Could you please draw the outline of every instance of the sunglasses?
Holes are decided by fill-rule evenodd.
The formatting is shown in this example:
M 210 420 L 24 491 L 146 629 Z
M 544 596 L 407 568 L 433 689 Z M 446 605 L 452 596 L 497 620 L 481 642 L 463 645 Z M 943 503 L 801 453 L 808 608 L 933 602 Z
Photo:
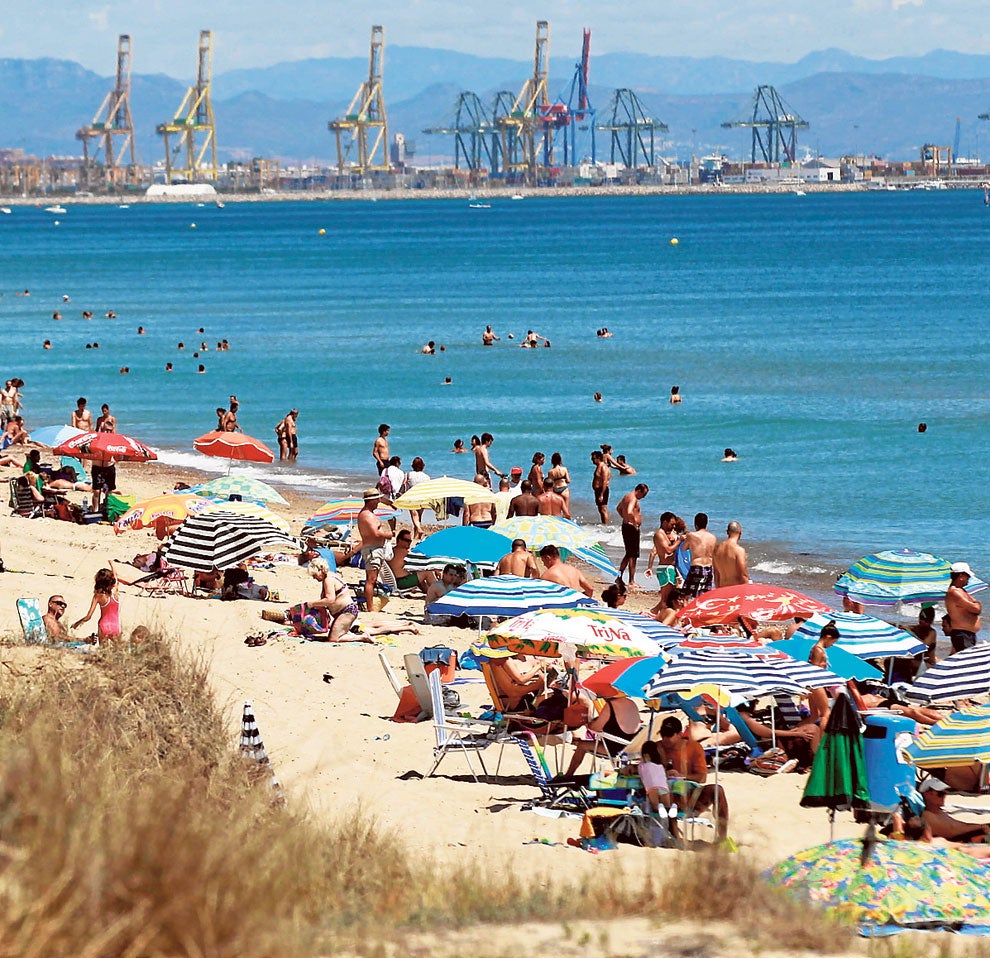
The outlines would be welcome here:
M 67 608 L 67 603 L 64 601 L 54 601 L 52 604 L 59 607 L 63 608 Z

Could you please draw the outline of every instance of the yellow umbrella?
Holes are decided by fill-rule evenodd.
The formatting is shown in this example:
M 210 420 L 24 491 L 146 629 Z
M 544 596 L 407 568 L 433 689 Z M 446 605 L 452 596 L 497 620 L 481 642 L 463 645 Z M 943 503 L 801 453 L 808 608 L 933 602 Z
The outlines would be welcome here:
M 288 521 L 271 510 L 252 502 L 225 501 L 221 502 L 209 502 L 206 508 L 198 511 L 208 513 L 220 511 L 227 513 L 231 512 L 263 519 L 275 526 L 286 534 L 290 534 L 290 525 Z
M 119 534 L 131 529 L 140 529 L 149 527 L 159 520 L 183 521 L 189 516 L 212 505 L 209 499 L 190 493 L 171 493 L 157 496 L 137 503 L 124 513 L 114 524 L 114 532 Z
M 393 501 L 394 507 L 402 509 L 415 509 L 431 507 L 436 503 L 449 498 L 462 498 L 466 504 L 470 504 L 496 501 L 496 495 L 493 491 L 468 481 L 444 476 L 436 479 L 427 480 L 419 483 Z

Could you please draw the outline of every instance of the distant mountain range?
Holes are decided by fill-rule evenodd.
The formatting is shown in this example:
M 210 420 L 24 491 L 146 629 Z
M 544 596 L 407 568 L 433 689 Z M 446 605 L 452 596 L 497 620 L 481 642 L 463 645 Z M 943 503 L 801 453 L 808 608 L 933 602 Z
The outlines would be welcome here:
M 937 50 L 920 57 L 869 60 L 838 50 L 823 50 L 790 64 L 711 58 L 702 59 L 623 54 L 592 56 L 591 97 L 602 121 L 615 87 L 633 88 L 648 111 L 671 127 L 662 147 L 665 155 L 685 157 L 719 148 L 740 159 L 749 153 L 748 131 L 721 129 L 721 122 L 749 115 L 753 89 L 760 84 L 774 85 L 791 109 L 812 124 L 799 134 L 799 145 L 829 156 L 860 150 L 895 159 L 914 158 L 923 143 L 952 144 L 957 116 L 961 118 L 960 152 L 969 156 L 990 147 L 990 127 L 976 118 L 990 107 L 990 57 Z M 221 158 L 277 157 L 288 163 L 307 162 L 328 165 L 336 158 L 326 121 L 343 113 L 367 71 L 366 57 L 307 60 L 217 74 L 212 88 Z M 496 90 L 517 91 L 532 68 L 529 62 L 410 47 L 388 47 L 385 56 L 385 90 L 391 129 L 416 142 L 418 160 L 438 162 L 453 154 L 449 138 L 422 135 L 422 129 L 449 123 L 459 91 L 473 90 L 487 102 Z M 37 156 L 81 154 L 75 131 L 90 120 L 114 82 L 68 60 L 0 60 L 0 85 L 5 99 L 0 115 L 0 147 L 19 147 Z M 166 76 L 134 74 L 131 102 L 140 160 L 149 164 L 163 155 L 154 127 L 175 113 L 188 82 Z M 552 57 L 550 88 L 554 95 L 566 96 L 578 50 L 573 59 Z M 608 156 L 608 139 L 600 134 L 599 157 Z

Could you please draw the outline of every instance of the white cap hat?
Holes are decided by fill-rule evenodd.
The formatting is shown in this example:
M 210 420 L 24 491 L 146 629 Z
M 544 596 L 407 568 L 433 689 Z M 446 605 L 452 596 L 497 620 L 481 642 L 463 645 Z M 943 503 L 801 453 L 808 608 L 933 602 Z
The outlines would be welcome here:
M 973 575 L 971 568 L 966 562 L 957 562 L 952 564 L 950 568 L 951 574 L 965 574 L 971 576 Z
M 921 783 L 918 790 L 922 793 L 929 791 L 944 792 L 949 790 L 949 786 L 939 779 L 930 776 Z

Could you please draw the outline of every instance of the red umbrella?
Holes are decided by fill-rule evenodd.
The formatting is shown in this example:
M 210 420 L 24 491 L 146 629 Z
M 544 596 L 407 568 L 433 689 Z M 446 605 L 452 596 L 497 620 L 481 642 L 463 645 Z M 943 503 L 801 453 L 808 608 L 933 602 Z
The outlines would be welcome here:
M 806 619 L 817 612 L 828 612 L 828 606 L 802 593 L 786 588 L 756 583 L 750 583 L 711 590 L 697 597 L 680 611 L 680 615 L 695 626 L 701 626 L 735 622 L 741 618 L 765 621 L 780 621 L 799 616 Z
M 230 432 L 212 431 L 194 440 L 194 448 L 205 455 L 231 460 L 248 461 L 264 463 L 274 462 L 274 452 L 259 440 L 239 432 Z
M 138 440 L 121 434 L 104 432 L 94 433 L 90 432 L 79 435 L 62 443 L 53 450 L 55 455 L 71 457 L 81 459 L 87 459 L 99 464 L 128 461 L 141 462 L 158 459 L 157 454 Z

